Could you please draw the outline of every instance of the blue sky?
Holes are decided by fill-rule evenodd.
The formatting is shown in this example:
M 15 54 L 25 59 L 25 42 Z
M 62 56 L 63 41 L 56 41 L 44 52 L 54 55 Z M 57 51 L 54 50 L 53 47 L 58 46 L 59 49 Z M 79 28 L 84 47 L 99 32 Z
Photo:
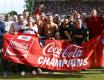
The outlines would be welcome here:
M 18 13 L 22 13 L 23 12 L 25 3 L 24 0 L 0 0 L 0 13 L 7 13 L 13 10 L 17 12 Z

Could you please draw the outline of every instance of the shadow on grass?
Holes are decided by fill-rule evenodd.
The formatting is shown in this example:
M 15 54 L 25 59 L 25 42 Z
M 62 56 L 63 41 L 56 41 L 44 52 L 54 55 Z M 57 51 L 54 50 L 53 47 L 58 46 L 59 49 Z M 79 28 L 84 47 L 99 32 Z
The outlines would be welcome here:
M 36 77 L 43 78 L 79 78 L 84 76 L 79 74 L 74 75 L 66 74 L 43 74 L 39 75 L 36 75 Z
M 9 75 L 5 78 L 7 80 L 10 79 L 8 80 L 17 79 L 21 80 L 28 79 L 32 78 L 30 79 L 35 78 L 40 78 L 40 79 L 44 78 L 48 78 L 52 79 L 50 78 L 55 79 L 62 78 L 60 79 L 64 78 L 62 79 L 67 78 L 83 78 L 84 76 L 80 74 L 76 74 L 72 75 L 68 74 L 41 74 L 33 75 L 29 74 L 24 76 L 16 75 Z M 0 78 L 0 80 L 3 79 L 4 79 L 1 75 Z

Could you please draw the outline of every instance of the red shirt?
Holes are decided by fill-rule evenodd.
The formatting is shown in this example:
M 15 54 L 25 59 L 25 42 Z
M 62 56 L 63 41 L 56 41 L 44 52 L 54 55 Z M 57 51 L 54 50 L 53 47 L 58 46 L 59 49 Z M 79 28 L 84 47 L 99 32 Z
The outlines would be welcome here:
M 98 16 L 92 16 L 88 18 L 84 21 L 86 22 L 91 35 L 92 35 L 92 37 L 98 36 L 98 35 L 102 34 L 102 23 L 103 25 L 102 17 Z

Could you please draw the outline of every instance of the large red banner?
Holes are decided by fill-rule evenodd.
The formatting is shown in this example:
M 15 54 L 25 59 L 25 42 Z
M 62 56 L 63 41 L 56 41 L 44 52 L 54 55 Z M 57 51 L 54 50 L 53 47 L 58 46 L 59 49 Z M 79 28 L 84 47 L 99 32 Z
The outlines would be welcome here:
M 57 40 L 45 40 L 45 45 L 43 46 L 41 46 L 39 41 L 40 41 L 38 37 L 31 35 L 17 34 L 19 35 L 5 34 L 4 37 L 4 44 L 3 49 L 4 51 L 3 56 L 4 58 L 13 62 L 18 63 L 29 65 L 35 67 L 39 67 L 53 70 L 68 71 L 76 71 L 88 68 L 92 68 L 97 66 L 97 67 L 101 66 L 100 67 L 104 66 L 104 50 L 103 52 L 104 41 L 103 36 L 99 36 L 95 38 L 94 38 L 87 42 L 82 45 L 78 46 L 79 45 L 72 44 L 69 42 Z

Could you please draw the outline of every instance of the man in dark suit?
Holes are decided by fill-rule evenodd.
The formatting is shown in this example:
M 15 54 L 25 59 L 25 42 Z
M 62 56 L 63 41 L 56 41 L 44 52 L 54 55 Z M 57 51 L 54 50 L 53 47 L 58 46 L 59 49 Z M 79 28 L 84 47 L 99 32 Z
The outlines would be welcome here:
M 5 25 L 3 21 L 2 20 L 2 15 L 0 15 L 0 48 L 1 50 L 2 46 L 3 41 L 2 43 L 3 35 L 5 32 Z
M 2 15 L 0 15 L 0 52 L 2 56 L 2 54 L 3 42 L 3 36 L 5 32 L 5 24 L 2 20 Z M 2 57 L 1 55 L 1 57 L 3 68 L 3 72 L 4 70 L 3 76 L 6 77 L 7 75 L 7 68 L 6 63 L 7 65 L 7 61 L 5 61 Z

